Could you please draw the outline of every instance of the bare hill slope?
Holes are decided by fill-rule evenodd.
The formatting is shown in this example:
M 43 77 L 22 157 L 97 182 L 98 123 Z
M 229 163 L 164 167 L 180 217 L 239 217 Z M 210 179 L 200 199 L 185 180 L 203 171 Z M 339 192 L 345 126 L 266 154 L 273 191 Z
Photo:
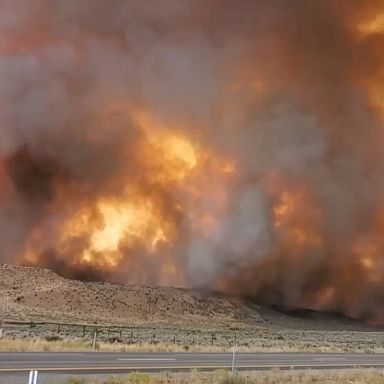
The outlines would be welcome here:
M 8 317 L 20 319 L 52 319 L 80 321 L 84 322 L 129 323 L 199 322 L 203 321 L 228 322 L 242 320 L 261 322 L 262 318 L 256 307 L 251 305 L 241 298 L 170 287 L 156 287 L 88 282 L 64 279 L 50 270 L 2 264 L 0 268 L 0 294 L 2 298 L 9 297 Z
M 256 327 L 290 328 L 299 329 L 350 329 L 363 330 L 368 328 L 362 324 L 345 318 L 311 312 L 306 312 L 302 315 L 283 313 L 272 309 L 259 306 L 243 298 L 229 295 L 168 287 L 155 287 L 76 281 L 63 278 L 49 270 L 3 264 L 0 267 L 0 304 L 8 297 L 7 318 L 23 320 L 50 320 L 89 323 L 120 324 L 187 324 L 191 325 L 206 324 L 220 326 L 220 324 L 231 325 L 241 324 Z

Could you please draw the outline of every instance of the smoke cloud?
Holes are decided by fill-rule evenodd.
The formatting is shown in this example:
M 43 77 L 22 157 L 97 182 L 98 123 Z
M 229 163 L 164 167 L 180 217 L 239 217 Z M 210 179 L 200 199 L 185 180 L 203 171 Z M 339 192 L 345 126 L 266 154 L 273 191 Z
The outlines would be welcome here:
M 65 276 L 84 279 L 201 287 L 245 294 L 276 305 L 339 311 L 353 317 L 379 321 L 384 319 L 384 238 L 384 111 L 382 83 L 384 70 L 384 4 L 380 1 L 216 0 L 81 0 L 0 0 L 0 261 L 48 267 Z

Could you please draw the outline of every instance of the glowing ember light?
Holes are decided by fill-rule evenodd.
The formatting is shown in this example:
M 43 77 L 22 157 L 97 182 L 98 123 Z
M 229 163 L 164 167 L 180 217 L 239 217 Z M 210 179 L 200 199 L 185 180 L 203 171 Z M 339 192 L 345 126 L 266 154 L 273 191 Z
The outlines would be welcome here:
M 154 153 L 163 157 L 163 160 L 166 167 L 162 167 L 158 179 L 164 182 L 170 182 L 180 180 L 187 176 L 187 174 L 197 166 L 198 162 L 196 151 L 190 143 L 186 140 L 176 136 L 168 134 L 161 135 L 152 137 L 152 145 L 154 149 Z
M 319 212 L 314 202 L 312 202 L 303 190 L 294 190 L 291 191 L 283 190 L 279 198 L 272 208 L 274 223 L 277 233 L 284 233 L 285 243 L 291 243 L 294 247 L 319 246 L 322 244 L 321 238 L 317 232 L 317 226 L 320 222 Z
M 325 287 L 322 289 L 317 293 L 315 303 L 316 303 L 315 308 L 326 310 L 332 308 L 334 297 L 335 299 L 335 287 L 331 286 L 327 286 L 329 287 Z
M 359 24 L 358 27 L 359 32 L 364 35 L 368 35 L 372 34 L 383 33 L 384 31 L 384 14 L 377 14 L 379 15 L 375 15 L 372 19 Z
M 275 226 L 277 227 L 281 226 L 288 217 L 288 216 L 292 210 L 295 202 L 294 197 L 293 195 L 289 195 L 287 191 L 283 191 L 280 201 L 273 207 L 273 211 L 275 219 L 274 218 Z

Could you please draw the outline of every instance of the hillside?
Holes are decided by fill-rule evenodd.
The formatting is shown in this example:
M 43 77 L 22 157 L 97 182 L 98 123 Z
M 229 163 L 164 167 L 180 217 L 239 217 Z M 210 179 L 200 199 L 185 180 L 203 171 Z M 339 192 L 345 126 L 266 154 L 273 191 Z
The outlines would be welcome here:
M 0 268 L 0 310 L 7 301 L 5 317 L 5 332 L 0 344 L 0 350 L 39 350 L 53 346 L 40 343 L 54 340 L 73 341 L 85 349 L 93 338 L 96 328 L 99 339 L 111 348 L 133 348 L 138 348 L 142 345 L 162 345 L 168 348 L 193 348 L 197 350 L 214 347 L 225 350 L 235 344 L 244 350 L 273 351 L 328 351 L 371 352 L 382 351 L 384 333 L 367 325 L 338 315 L 302 310 L 287 313 L 271 308 L 258 305 L 244 298 L 216 293 L 168 287 L 157 287 L 76 281 L 63 278 L 48 270 L 2 264 Z M 59 350 L 67 346 L 59 344 Z
M 23 267 L 3 264 L 0 268 L 0 294 L 3 299 L 8 296 L 8 310 L 7 317 L 19 319 L 42 319 L 109 323 L 113 324 L 128 323 L 177 323 L 181 322 L 196 323 L 202 322 L 208 319 L 220 322 L 243 320 L 259 322 L 263 320 L 256 307 L 250 305 L 244 299 L 217 294 L 212 295 L 202 292 L 169 287 L 156 287 L 87 282 L 66 279 L 48 270 L 28 267 Z
M 303 329 L 352 329 L 365 330 L 367 326 L 346 318 L 308 311 L 289 314 L 257 305 L 241 297 L 170 287 L 155 287 L 79 281 L 65 279 L 47 269 L 43 269 L 2 264 L 0 268 L 0 303 L 8 296 L 7 318 L 22 320 L 50 320 L 87 323 L 124 324 L 172 324 L 195 325 L 207 323 L 217 325 L 240 324 L 249 326 Z

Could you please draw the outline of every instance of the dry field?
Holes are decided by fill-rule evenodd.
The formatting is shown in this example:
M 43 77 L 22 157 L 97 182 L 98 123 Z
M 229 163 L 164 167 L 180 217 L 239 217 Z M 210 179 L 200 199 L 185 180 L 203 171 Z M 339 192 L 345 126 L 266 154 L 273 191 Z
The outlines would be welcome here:
M 97 331 L 97 348 L 104 350 L 129 351 L 146 350 L 204 351 L 229 350 L 235 343 L 240 351 L 337 351 L 384 352 L 384 333 L 379 329 L 371 328 L 355 321 L 340 317 L 310 312 L 293 313 L 289 314 L 259 306 L 245 299 L 234 296 L 167 287 L 149 287 L 104 283 L 96 283 L 67 280 L 45 269 L 0 265 L 0 310 L 7 301 L 4 325 L 5 330 L 4 337 L 0 342 L 0 350 L 86 350 L 91 348 L 93 336 Z

